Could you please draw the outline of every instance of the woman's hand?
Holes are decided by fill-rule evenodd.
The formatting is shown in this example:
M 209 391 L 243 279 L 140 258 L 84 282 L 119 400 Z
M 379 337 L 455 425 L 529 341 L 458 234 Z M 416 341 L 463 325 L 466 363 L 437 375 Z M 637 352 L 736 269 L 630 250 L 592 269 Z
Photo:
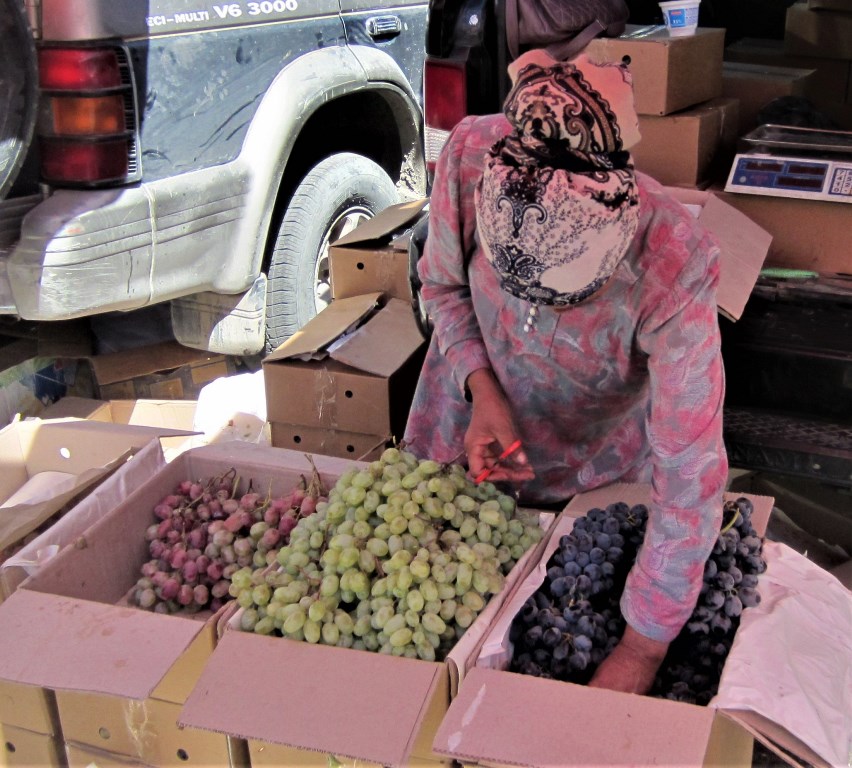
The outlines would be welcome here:
M 643 636 L 628 626 L 620 642 L 600 665 L 590 681 L 589 686 L 630 693 L 645 694 L 651 689 L 657 672 L 668 650 L 668 643 L 655 641 Z
M 469 465 L 469 474 L 474 478 L 484 470 L 493 466 L 501 452 L 518 438 L 509 407 L 501 388 L 489 369 L 478 369 L 468 377 L 467 383 L 473 402 L 471 421 L 465 436 L 464 445 Z M 522 449 L 499 464 L 489 477 L 489 481 L 525 482 L 534 478 L 534 474 Z

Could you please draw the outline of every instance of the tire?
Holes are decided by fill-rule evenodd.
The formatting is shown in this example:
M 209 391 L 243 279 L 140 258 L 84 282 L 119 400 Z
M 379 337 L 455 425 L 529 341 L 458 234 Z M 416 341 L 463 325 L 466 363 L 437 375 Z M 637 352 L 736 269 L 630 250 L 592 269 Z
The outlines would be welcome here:
M 23 0 L 0 0 L 0 200 L 5 199 L 11 188 L 25 159 L 31 142 L 36 120 L 38 92 L 37 71 L 37 60 L 34 42 L 24 10 Z
M 380 211 L 399 200 L 394 183 L 382 168 L 365 157 L 350 153 L 341 153 L 330 156 L 312 168 L 296 189 L 280 223 L 271 259 L 268 275 L 266 318 L 266 353 L 270 352 L 300 328 L 331 301 L 329 277 L 328 245 Z

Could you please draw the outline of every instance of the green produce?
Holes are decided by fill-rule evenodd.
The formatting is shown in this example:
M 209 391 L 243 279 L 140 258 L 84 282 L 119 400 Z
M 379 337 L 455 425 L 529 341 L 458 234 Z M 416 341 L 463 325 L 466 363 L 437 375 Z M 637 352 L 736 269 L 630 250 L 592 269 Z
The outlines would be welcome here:
M 473 484 L 460 465 L 423 460 L 400 448 L 387 448 L 378 461 L 346 470 L 313 515 L 300 519 L 276 557 L 279 568 L 261 573 L 247 566 L 232 574 L 231 592 L 251 616 L 241 619 L 241 629 L 301 640 L 428 660 L 441 659 L 486 606 L 489 597 L 502 589 L 506 575 L 518 559 L 544 535 L 536 519 L 516 507 L 515 500 L 490 483 Z M 270 601 L 254 599 L 261 583 L 273 589 Z

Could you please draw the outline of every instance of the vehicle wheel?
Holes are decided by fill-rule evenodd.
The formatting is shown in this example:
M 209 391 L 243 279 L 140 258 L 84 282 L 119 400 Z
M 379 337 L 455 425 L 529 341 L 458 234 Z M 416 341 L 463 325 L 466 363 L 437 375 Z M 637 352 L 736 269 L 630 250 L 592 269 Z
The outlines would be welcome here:
M 340 153 L 329 157 L 312 168 L 297 188 L 282 219 L 272 255 L 268 276 L 266 319 L 266 352 L 271 351 L 301 327 L 331 301 L 327 246 L 397 200 L 397 192 L 391 179 L 380 166 L 365 157 L 349 153 Z
M 0 201 L 6 197 L 26 156 L 31 141 L 36 119 L 38 91 L 36 53 L 33 40 L 21 0 L 0 0 Z

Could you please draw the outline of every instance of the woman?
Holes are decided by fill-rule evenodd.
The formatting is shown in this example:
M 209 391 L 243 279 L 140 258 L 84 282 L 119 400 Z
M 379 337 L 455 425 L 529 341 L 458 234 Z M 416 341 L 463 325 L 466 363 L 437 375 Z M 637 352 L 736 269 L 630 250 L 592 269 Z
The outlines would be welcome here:
M 620 606 L 628 625 L 620 644 L 599 667 L 590 685 L 647 693 L 667 649 L 695 607 L 705 562 L 719 530 L 727 466 L 721 427 L 724 382 L 715 299 L 719 248 L 688 212 L 651 179 L 634 171 L 627 150 L 640 138 L 627 66 L 595 63 L 585 53 L 560 62 L 541 49 L 522 54 L 508 69 L 513 83 L 503 115 L 465 118 L 454 130 L 438 162 L 431 199 L 430 230 L 419 267 L 424 303 L 435 327 L 404 437 L 412 452 L 449 462 L 465 452 L 472 477 L 492 465 L 501 451 L 519 438 L 523 448 L 495 469 L 490 479 L 514 483 L 524 505 L 562 503 L 574 494 L 619 481 L 652 483 L 653 491 L 645 543 L 629 575 Z

